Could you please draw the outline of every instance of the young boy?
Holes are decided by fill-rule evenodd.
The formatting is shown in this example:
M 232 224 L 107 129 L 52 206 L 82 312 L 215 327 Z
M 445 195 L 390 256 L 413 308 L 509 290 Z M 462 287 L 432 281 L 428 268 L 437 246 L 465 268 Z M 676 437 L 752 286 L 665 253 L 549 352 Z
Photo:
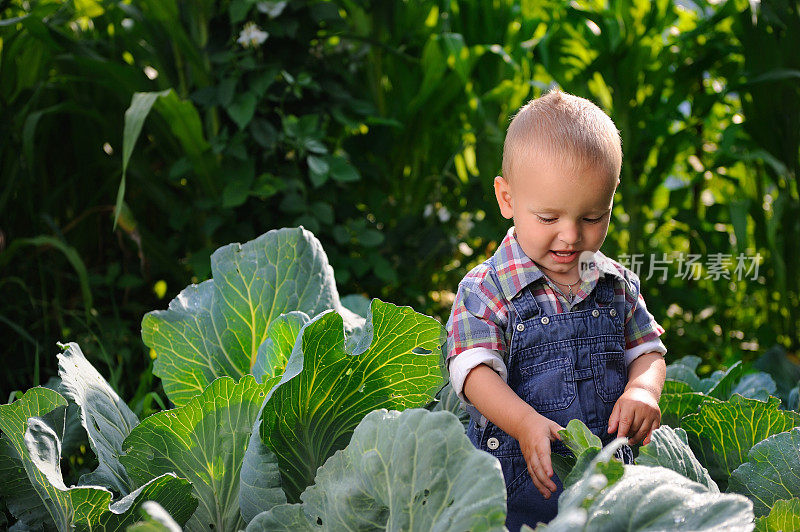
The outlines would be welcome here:
M 448 324 L 448 365 L 452 385 L 472 415 L 467 434 L 475 445 L 499 458 L 506 483 L 508 511 L 506 526 L 514 532 L 524 523 L 549 522 L 557 512 L 557 498 L 564 487 L 552 472 L 550 452 L 570 454 L 557 433 L 573 418 L 581 419 L 606 445 L 617 436 L 628 436 L 630 444 L 649 443 L 650 435 L 660 424 L 659 400 L 665 377 L 664 346 L 659 337 L 664 331 L 647 311 L 636 275 L 598 251 L 606 237 L 622 159 L 619 134 L 611 119 L 590 101 L 555 90 L 523 106 L 511 122 L 504 145 L 502 177 L 496 177 L 493 185 L 502 216 L 515 221 L 494 255 L 468 273 L 461 281 Z M 630 447 L 624 446 L 618 456 L 630 464 L 633 459 Z

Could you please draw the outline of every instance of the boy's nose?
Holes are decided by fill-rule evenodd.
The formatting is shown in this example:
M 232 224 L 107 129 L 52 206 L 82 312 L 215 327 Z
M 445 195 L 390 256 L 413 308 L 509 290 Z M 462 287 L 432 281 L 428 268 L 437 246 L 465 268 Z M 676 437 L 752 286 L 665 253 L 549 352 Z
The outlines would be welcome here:
M 565 227 L 560 231 L 559 235 L 559 239 L 567 245 L 573 245 L 578 243 L 582 239 L 579 228 L 576 225 L 572 224 Z

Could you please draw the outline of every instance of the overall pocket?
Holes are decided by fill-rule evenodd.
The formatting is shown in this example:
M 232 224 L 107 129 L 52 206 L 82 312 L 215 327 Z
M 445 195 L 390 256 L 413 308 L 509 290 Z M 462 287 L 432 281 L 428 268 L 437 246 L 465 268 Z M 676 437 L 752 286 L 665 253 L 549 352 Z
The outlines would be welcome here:
M 600 353 L 591 354 L 591 364 L 593 377 L 597 393 L 604 402 L 609 403 L 615 402 L 620 396 L 624 390 L 627 379 L 627 371 L 624 360 L 624 354 L 620 352 L 604 352 Z
M 521 387 L 522 399 L 528 402 L 538 412 L 543 413 L 566 409 L 573 401 L 576 395 L 576 386 L 572 361 L 567 358 L 559 358 L 520 368 L 522 383 Z

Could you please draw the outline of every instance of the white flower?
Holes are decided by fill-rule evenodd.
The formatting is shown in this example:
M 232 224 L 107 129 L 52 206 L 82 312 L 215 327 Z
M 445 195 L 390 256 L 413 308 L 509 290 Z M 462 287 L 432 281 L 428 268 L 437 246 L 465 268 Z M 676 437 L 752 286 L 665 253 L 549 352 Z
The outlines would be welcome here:
M 237 41 L 237 42 L 246 48 L 251 46 L 256 47 L 260 46 L 267 39 L 269 35 L 267 32 L 263 31 L 253 22 L 247 22 L 241 32 Z
M 266 14 L 272 19 L 278 17 L 282 12 L 288 3 L 288 1 L 262 1 L 257 3 L 256 6 L 258 11 Z
M 431 204 L 426 204 L 424 208 L 423 215 L 423 217 L 430 217 L 433 213 L 433 205 Z
M 134 20 L 130 18 L 125 18 L 121 21 L 121 25 L 124 29 L 129 30 L 134 26 Z
M 439 220 L 443 223 L 447 222 L 451 217 L 451 215 L 449 211 L 443 206 L 438 209 L 437 214 Z

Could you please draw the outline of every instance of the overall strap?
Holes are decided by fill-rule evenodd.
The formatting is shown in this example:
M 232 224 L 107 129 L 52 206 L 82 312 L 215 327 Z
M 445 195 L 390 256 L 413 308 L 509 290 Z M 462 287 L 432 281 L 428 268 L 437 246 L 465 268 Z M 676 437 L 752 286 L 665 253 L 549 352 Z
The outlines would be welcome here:
M 606 275 L 599 278 L 593 294 L 596 303 L 600 306 L 609 306 L 612 302 L 614 298 L 614 278 L 610 275 Z

